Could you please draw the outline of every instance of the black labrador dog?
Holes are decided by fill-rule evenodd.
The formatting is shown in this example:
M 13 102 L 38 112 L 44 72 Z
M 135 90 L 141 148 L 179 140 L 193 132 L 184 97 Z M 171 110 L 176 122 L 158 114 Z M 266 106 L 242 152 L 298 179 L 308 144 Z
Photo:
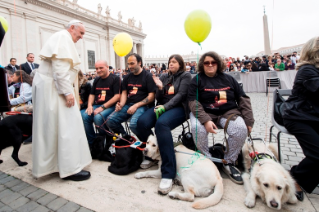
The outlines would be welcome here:
M 28 164 L 27 162 L 23 162 L 19 160 L 18 153 L 20 148 L 23 141 L 23 135 L 32 135 L 32 115 L 25 115 L 17 114 L 19 115 L 15 115 L 9 116 L 0 121 L 0 134 L 1 138 L 0 147 L 0 154 L 3 149 L 10 146 L 13 146 L 12 158 L 14 159 L 19 166 L 24 166 Z M 4 161 L 0 160 L 0 164 Z

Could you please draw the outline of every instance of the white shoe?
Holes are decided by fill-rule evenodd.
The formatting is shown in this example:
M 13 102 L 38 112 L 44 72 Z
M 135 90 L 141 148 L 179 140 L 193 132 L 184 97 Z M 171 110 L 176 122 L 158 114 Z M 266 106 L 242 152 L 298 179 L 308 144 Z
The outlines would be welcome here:
M 154 165 L 155 165 L 159 162 L 154 160 L 153 161 L 145 159 L 144 159 L 140 166 L 142 169 L 147 169 L 153 166 Z
M 163 178 L 160 183 L 160 184 L 158 188 L 158 193 L 164 195 L 168 194 L 171 191 L 172 187 L 172 181 L 173 183 L 172 179 Z

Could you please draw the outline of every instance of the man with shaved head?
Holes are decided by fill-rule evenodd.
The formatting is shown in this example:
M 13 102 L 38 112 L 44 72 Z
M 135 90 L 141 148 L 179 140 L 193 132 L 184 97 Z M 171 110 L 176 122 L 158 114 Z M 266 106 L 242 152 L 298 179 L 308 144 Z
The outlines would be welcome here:
M 65 30 L 54 33 L 46 42 L 40 52 L 41 64 L 41 68 L 37 71 L 33 80 L 32 99 L 34 109 L 33 114 L 33 138 L 32 147 L 33 161 L 32 174 L 37 178 L 56 172 L 59 172 L 60 177 L 67 180 L 82 181 L 90 178 L 90 172 L 82 170 L 85 166 L 89 165 L 92 161 L 79 108 L 79 101 L 78 76 L 80 60 L 75 44 L 78 40 L 83 38 L 85 31 L 84 25 L 79 20 L 74 20 L 69 22 Z
M 81 113 L 89 145 L 93 145 L 92 144 L 96 136 L 93 125 L 93 121 L 100 134 L 106 134 L 104 129 L 109 130 L 106 125 L 105 121 L 108 117 L 115 109 L 115 105 L 120 99 L 120 83 L 121 81 L 119 77 L 109 73 L 109 67 L 106 61 L 102 60 L 98 60 L 95 64 L 95 67 L 97 76 L 94 81 L 92 86 L 91 93 L 89 97 L 87 109 L 81 110 Z

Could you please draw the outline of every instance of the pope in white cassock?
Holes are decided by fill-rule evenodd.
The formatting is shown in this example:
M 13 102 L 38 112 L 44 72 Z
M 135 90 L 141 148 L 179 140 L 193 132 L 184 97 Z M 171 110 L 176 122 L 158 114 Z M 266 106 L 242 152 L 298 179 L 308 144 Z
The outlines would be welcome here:
M 78 105 L 78 88 L 78 77 L 77 79 L 79 69 L 75 67 L 81 63 L 75 45 L 78 40 L 83 38 L 85 31 L 84 25 L 80 21 L 74 20 L 69 23 L 66 30 L 60 31 L 52 35 L 42 48 L 40 55 L 42 62 L 33 80 L 33 136 L 32 140 L 33 168 L 32 172 L 35 177 L 41 177 L 58 171 L 61 178 L 79 181 L 90 178 L 90 172 L 81 170 L 86 166 L 90 164 L 92 160 L 81 116 Z

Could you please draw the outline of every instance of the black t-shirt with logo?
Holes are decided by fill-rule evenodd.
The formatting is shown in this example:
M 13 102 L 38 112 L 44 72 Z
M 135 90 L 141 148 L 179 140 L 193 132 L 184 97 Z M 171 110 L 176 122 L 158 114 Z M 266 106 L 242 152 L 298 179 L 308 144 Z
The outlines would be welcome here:
M 151 74 L 143 70 L 139 75 L 135 75 L 131 73 L 123 77 L 122 90 L 126 90 L 127 92 L 127 99 L 126 104 L 135 103 L 139 102 L 143 100 L 147 97 L 149 93 L 154 92 L 154 94 L 156 90 L 156 86 Z
M 109 74 L 109 76 L 107 78 L 103 79 L 100 77 L 95 78 L 91 91 L 91 94 L 95 95 L 94 105 L 100 105 L 105 103 L 111 99 L 115 94 L 119 94 L 120 92 L 120 79 L 118 76 L 111 74 Z
M 235 79 L 231 76 L 227 74 L 222 73 L 218 73 L 215 77 L 209 77 L 203 73 L 198 73 L 198 100 L 203 107 L 205 112 L 216 115 L 221 115 L 230 110 L 238 107 L 239 98 L 246 95 Z M 188 92 L 188 101 L 192 101 L 196 100 L 197 82 L 197 75 L 192 80 Z

